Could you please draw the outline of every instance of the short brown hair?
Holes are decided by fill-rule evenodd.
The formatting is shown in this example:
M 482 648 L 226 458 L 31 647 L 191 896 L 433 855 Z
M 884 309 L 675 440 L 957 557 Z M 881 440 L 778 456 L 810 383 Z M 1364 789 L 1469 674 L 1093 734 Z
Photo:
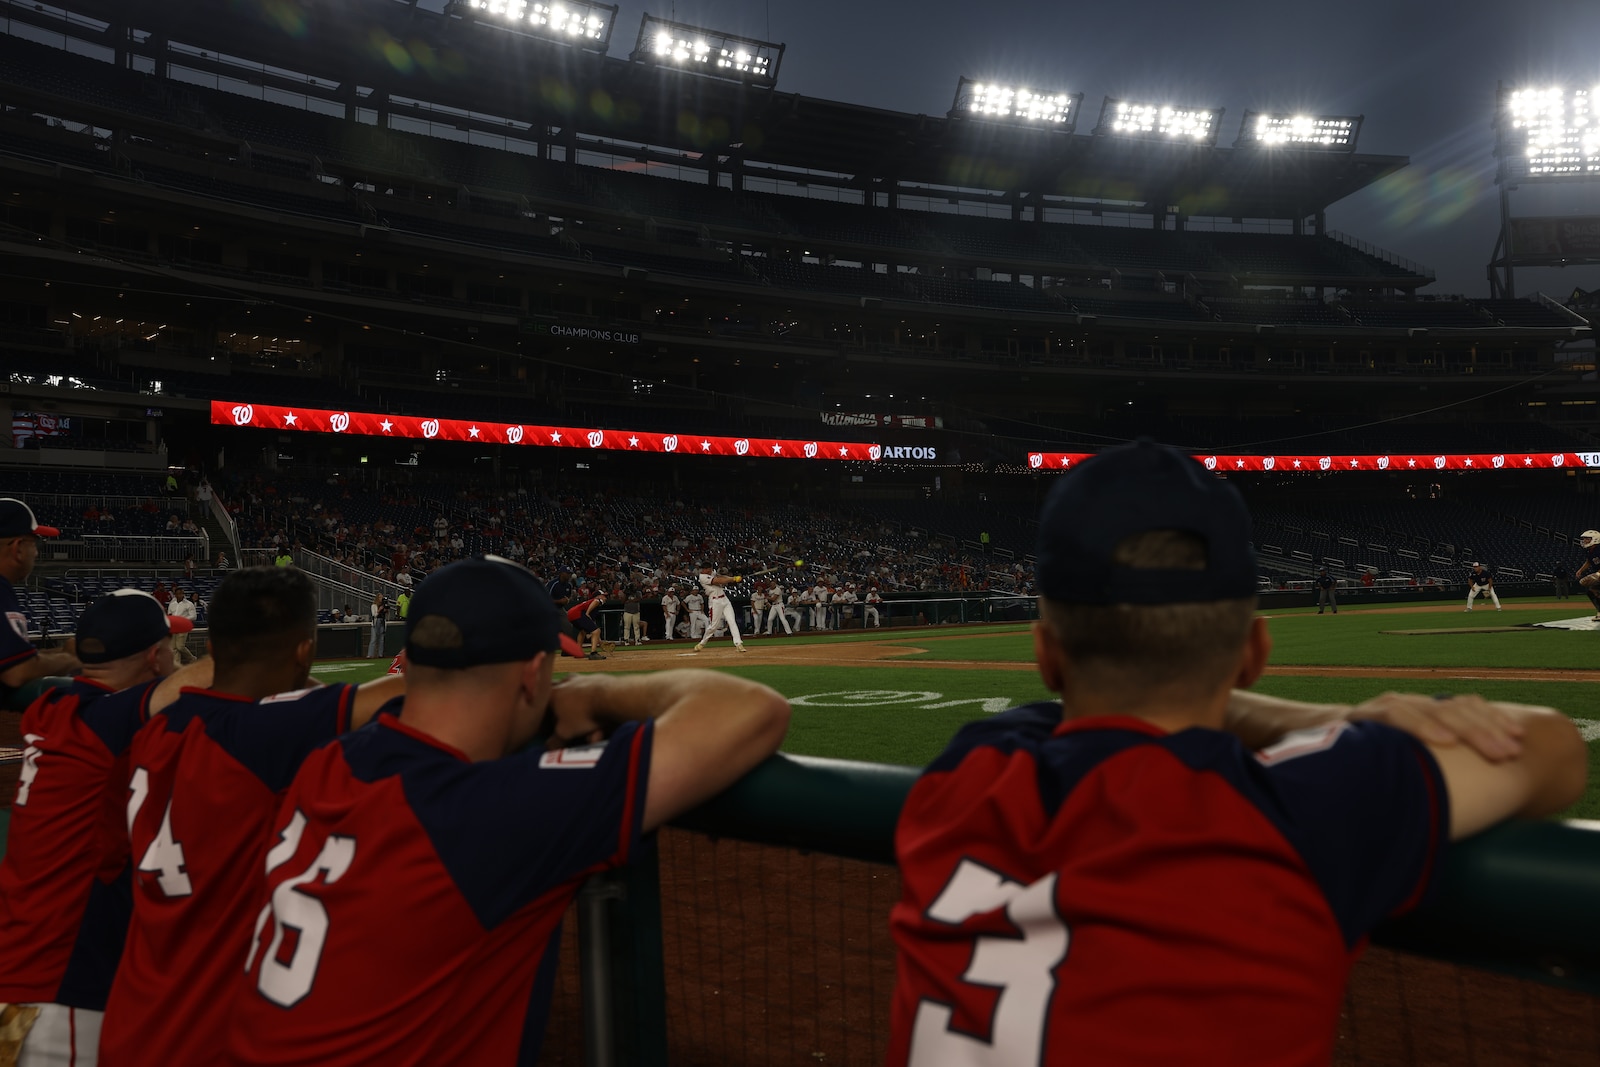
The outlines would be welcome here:
M 1040 597 L 1040 616 L 1071 663 L 1073 674 L 1085 688 L 1111 695 L 1117 704 L 1135 705 L 1155 690 L 1176 687 L 1202 694 L 1223 684 L 1247 636 L 1256 607 L 1256 598 L 1162 605 L 1087 605 L 1065 604 Z M 1115 565 L 1137 569 L 1204 569 L 1207 565 L 1206 545 L 1200 537 L 1181 531 L 1157 530 L 1131 536 L 1118 543 L 1113 558 Z

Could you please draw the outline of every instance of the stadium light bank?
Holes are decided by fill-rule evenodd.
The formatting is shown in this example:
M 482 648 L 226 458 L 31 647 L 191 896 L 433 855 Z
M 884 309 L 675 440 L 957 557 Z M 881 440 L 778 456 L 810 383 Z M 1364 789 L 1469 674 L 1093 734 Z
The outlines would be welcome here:
M 1514 88 L 1500 87 L 1496 121 L 1497 153 L 1500 157 L 1502 180 L 1570 181 L 1600 177 L 1600 86 L 1548 86 Z
M 1334 152 L 1354 152 L 1364 116 L 1327 116 L 1302 113 L 1285 113 L 1246 111 L 1235 148 L 1268 148 L 1283 147 Z
M 446 15 L 547 40 L 555 41 L 602 53 L 607 51 L 618 7 L 579 0 L 452 0 L 445 8 Z
M 681 69 L 692 73 L 769 88 L 774 87 L 785 48 L 784 44 L 768 42 L 658 18 L 647 13 L 643 18 L 631 61 Z
M 1105 97 L 1099 123 L 1093 132 L 1096 136 L 1148 140 L 1204 146 L 1215 146 L 1224 109 L 1149 103 Z
M 967 118 L 1027 127 L 1049 129 L 1070 133 L 1075 130 L 1084 94 L 1059 91 L 1038 91 L 1030 88 L 960 77 L 949 118 Z

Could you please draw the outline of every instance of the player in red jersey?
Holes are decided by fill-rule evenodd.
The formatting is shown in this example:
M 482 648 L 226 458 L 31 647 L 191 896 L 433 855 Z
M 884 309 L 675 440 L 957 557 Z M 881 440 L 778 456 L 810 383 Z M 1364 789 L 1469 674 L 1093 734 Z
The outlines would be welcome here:
M 583 634 L 587 634 L 589 638 L 589 659 L 603 659 L 607 656 L 599 649 L 602 643 L 600 625 L 595 616 L 606 600 L 605 594 L 598 592 L 594 595 L 583 598 L 566 610 L 567 619 Z M 569 654 L 577 655 L 581 653 L 581 643 L 577 654 L 568 649 Z
M 168 616 L 154 597 L 125 588 L 95 601 L 80 615 L 75 638 L 83 673 L 68 685 L 47 690 L 26 710 L 20 727 L 27 747 L 0 871 L 0 1002 L 37 1008 L 38 1014 L 20 1042 L 21 1061 L 93 1067 L 107 993 L 126 937 L 130 902 L 127 852 L 122 819 L 127 748 L 138 728 L 173 699 L 180 685 L 210 681 L 209 659 L 175 674 L 170 634 L 191 630 L 191 621 Z M 6 1049 L 8 1037 L 0 1038 L 0 1061 Z
M 15 590 L 14 583 L 21 583 L 32 573 L 38 554 L 40 537 L 59 537 L 59 529 L 39 524 L 30 508 L 22 501 L 11 498 L 0 498 L 0 706 L 20 712 L 50 684 L 50 676 L 68 676 L 78 669 L 79 663 L 70 649 L 43 651 L 36 649 L 28 639 L 29 621 Z
M 1020 707 L 964 728 L 909 793 L 896 833 L 904 893 L 890 920 L 899 955 L 888 1061 L 891 1067 L 1065 1064 L 1328 1064 L 1347 972 L 1373 926 L 1422 899 L 1446 843 L 1513 815 L 1559 811 L 1582 793 L 1588 753 L 1573 723 L 1550 710 L 1390 696 L 1361 709 L 1411 726 L 1423 739 L 1337 708 L 1300 705 L 1232 691 L 1258 679 L 1271 647 L 1264 620 L 1255 615 L 1256 567 L 1247 512 L 1233 488 L 1178 452 L 1144 441 L 1107 452 L 1061 478 L 1041 512 L 1037 561 L 1042 616 L 1033 634 L 1042 679 L 1062 700 Z
M 404 693 L 405 677 L 387 677 L 361 686 L 341 685 L 307 688 L 315 644 L 316 593 L 309 577 L 294 568 L 258 567 L 232 572 L 218 585 L 208 611 L 215 678 L 210 689 L 185 688 L 169 709 L 137 734 L 130 749 L 126 809 L 133 866 L 133 922 L 109 998 L 101 1043 L 101 1058 L 118 1067 L 201 1064 L 214 1061 L 226 1048 L 227 990 L 243 962 L 254 915 L 254 897 L 279 799 L 306 755 L 371 716 L 381 704 Z
M 560 919 L 585 876 L 628 860 L 646 832 L 723 790 L 776 749 L 788 723 L 788 704 L 760 684 L 708 671 L 677 671 L 628 677 L 583 674 L 551 687 L 554 654 L 564 641 L 560 613 L 533 575 L 515 563 L 490 557 L 452 564 L 433 573 L 418 587 L 407 622 L 408 690 L 400 719 L 388 715 L 308 758 L 281 806 L 246 971 L 237 991 L 230 1047 L 235 1064 L 510 1067 L 537 1061 L 558 950 Z

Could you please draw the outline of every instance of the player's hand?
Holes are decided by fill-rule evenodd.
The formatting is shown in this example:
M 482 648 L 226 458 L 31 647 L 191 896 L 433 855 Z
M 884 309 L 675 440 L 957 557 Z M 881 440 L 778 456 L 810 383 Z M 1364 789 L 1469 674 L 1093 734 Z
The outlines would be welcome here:
M 1463 743 L 1490 762 L 1502 762 L 1520 756 L 1523 729 L 1500 705 L 1475 695 L 1435 697 L 1388 692 L 1355 707 L 1349 717 L 1353 721 L 1377 721 L 1404 731 L 1430 745 L 1447 748 Z
M 547 742 L 547 748 L 554 749 L 602 741 L 617 724 L 604 715 L 605 691 L 611 681 L 603 675 L 570 675 L 554 685 L 551 691 L 549 710 L 554 719 L 554 728 Z

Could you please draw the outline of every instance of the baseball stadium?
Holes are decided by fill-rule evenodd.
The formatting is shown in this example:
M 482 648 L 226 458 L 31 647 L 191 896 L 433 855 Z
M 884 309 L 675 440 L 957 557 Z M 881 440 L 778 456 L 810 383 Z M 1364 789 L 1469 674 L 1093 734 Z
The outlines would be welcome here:
M 895 829 L 914 786 L 968 725 L 1057 698 L 1041 660 L 1053 602 L 1102 589 L 1106 559 L 1061 557 L 1046 502 L 1131 442 L 1170 444 L 1195 485 L 1248 509 L 1256 613 L 1272 640 L 1255 692 L 1311 706 L 1358 706 L 1390 691 L 1555 709 L 1578 729 L 1591 773 L 1582 795 L 1549 817 L 1506 821 L 1442 850 L 1421 903 L 1374 920 L 1353 945 L 1331 1056 L 1336 1065 L 1600 1064 L 1600 653 L 1600 398 L 1593 319 L 1600 218 L 1516 214 L 1513 191 L 1589 189 L 1600 164 L 1588 89 L 1502 84 L 1493 104 L 1499 239 L 1484 255 L 1488 296 L 1440 294 L 1434 269 L 1329 226 L 1329 211 L 1409 172 L 1409 157 L 1361 151 L 1362 116 L 1196 106 L 1001 83 L 991 71 L 950 72 L 956 96 L 922 114 L 780 90 L 783 43 L 648 13 L 633 45 L 612 39 L 620 8 L 590 0 L 0 1 L 0 417 L 12 425 L 0 464 L 0 565 L 22 654 L 73 664 L 110 593 L 143 590 L 171 617 L 175 663 L 207 661 L 214 597 L 252 568 L 292 569 L 315 589 L 314 681 L 359 687 L 446 660 L 407 662 L 410 609 L 435 572 L 487 555 L 538 578 L 571 645 L 553 673 L 602 686 L 692 667 L 770 688 L 790 709 L 779 752 L 642 837 L 626 863 L 587 867 L 552 918 L 556 941 L 526 944 L 551 1002 L 543 1032 L 511 1058 L 418 1060 L 572 1066 L 907 1063 L 893 1036 L 903 880 Z M 25 721 L 69 677 L 0 676 L 0 833 L 21 834 L 29 788 L 50 769 Z M 961 1056 L 923 1053 L 918 1064 L 1069 1062 L 1058 1049 L 1011 1059 L 986 1043 L 982 1024 Z M 1199 1048 L 1166 1062 L 1281 1063 L 1245 1042 L 1225 1057 Z M 1091 499 L 1075 521 L 1106 524 L 1121 495 Z M 388 937 L 421 939 L 432 915 L 401 915 Z M 186 841 L 169 802 L 157 846 Z M 1527 289 L 1562 267 L 1571 295 Z M 458 1004 L 452 1028 L 473 1031 L 476 1005 Z M 1002 915 L 983 941 L 1021 941 Z M 128 806 L 126 758 L 113 808 Z

